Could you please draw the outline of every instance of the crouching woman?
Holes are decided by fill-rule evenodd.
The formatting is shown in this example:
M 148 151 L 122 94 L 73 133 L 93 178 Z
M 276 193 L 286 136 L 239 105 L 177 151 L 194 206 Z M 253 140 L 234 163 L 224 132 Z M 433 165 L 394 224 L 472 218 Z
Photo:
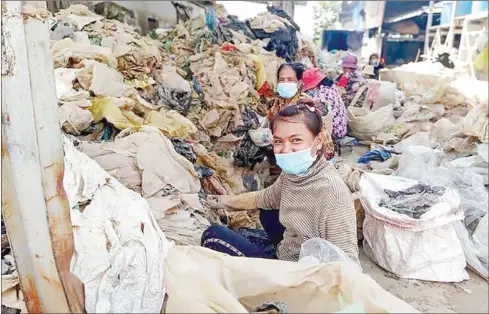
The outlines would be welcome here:
M 202 246 L 234 256 L 240 256 L 266 258 L 276 258 L 289 261 L 298 261 L 302 243 L 313 238 L 322 238 L 334 244 L 341 249 L 355 262 L 359 264 L 358 254 L 356 216 L 353 201 L 349 190 L 334 168 L 322 155 L 323 139 L 321 114 L 317 108 L 299 100 L 299 103 L 288 106 L 276 114 L 272 120 L 273 148 L 278 166 L 282 169 L 282 173 L 273 185 L 261 191 L 246 193 L 236 196 L 219 196 L 218 207 L 233 211 L 260 209 L 260 220 L 265 231 L 246 229 L 232 230 L 224 226 L 211 226 L 203 233 L 201 241 Z

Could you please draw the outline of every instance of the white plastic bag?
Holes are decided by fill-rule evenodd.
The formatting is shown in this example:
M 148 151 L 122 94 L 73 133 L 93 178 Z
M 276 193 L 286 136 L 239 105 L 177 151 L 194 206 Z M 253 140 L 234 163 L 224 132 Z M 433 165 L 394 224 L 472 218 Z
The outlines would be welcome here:
M 489 123 L 488 106 L 485 104 L 476 107 L 470 111 L 464 119 L 462 123 L 462 127 L 461 131 L 466 135 L 478 137 L 483 143 L 488 143 L 489 139 L 488 127 Z
M 381 201 L 389 198 L 384 190 L 399 191 L 405 190 L 419 183 L 418 181 L 397 177 L 365 173 L 360 180 L 360 199 L 365 211 L 365 219 L 363 228 L 365 253 L 380 266 L 402 278 L 414 279 L 443 282 L 458 282 L 468 279 L 468 275 L 465 270 L 466 262 L 462 246 L 453 227 L 451 222 L 463 220 L 463 214 L 460 208 L 460 199 L 457 192 L 448 188 L 434 205 L 418 219 L 401 214 L 381 205 Z
M 468 232 L 467 227 L 475 223 L 480 219 L 479 225 L 482 217 L 487 216 L 489 203 L 489 198 L 485 184 L 487 181 L 487 167 L 473 167 L 472 161 L 475 157 L 469 157 L 469 159 L 457 160 L 450 162 L 443 162 L 443 153 L 423 146 L 411 146 L 404 150 L 401 156 L 398 169 L 395 174 L 396 175 L 421 181 L 428 184 L 433 184 L 456 189 L 461 199 L 461 204 L 460 206 L 464 213 L 465 219 L 464 223 L 460 222 L 454 223 L 454 226 L 464 249 L 468 265 L 479 274 L 485 278 L 488 278 L 488 265 L 483 263 L 484 259 L 487 259 L 487 254 L 483 255 L 479 250 L 475 250 L 471 232 Z M 481 243 L 487 243 L 487 233 L 479 232 L 478 237 Z M 478 168 L 484 169 L 486 174 L 478 172 Z M 483 158 L 479 156 L 475 156 L 480 161 L 484 162 Z M 485 146 L 481 146 L 481 155 Z
M 345 253 L 339 248 L 333 244 L 326 240 L 319 238 L 313 238 L 307 240 L 301 245 L 301 249 L 299 257 L 299 262 L 309 264 L 321 264 L 325 263 L 336 262 L 351 261 Z
M 391 82 L 387 82 L 381 81 L 378 90 L 378 96 L 373 105 L 372 109 L 376 110 L 377 109 L 384 107 L 390 104 L 394 104 L 396 101 L 396 84 Z
M 357 139 L 369 141 L 379 134 L 384 132 L 394 125 L 395 121 L 393 114 L 393 105 L 389 105 L 373 111 L 364 108 L 348 107 L 348 122 L 349 134 Z

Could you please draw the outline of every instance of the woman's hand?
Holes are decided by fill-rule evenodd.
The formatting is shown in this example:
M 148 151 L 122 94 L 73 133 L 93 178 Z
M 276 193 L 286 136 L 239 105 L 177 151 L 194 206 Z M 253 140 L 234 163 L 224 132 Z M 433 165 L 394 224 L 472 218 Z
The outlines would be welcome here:
M 252 210 L 257 208 L 256 203 L 256 192 L 250 192 L 234 196 L 228 195 L 219 195 L 209 196 L 208 199 L 209 206 L 214 209 L 224 209 L 231 212 L 234 211 Z
M 230 203 L 232 203 L 231 198 L 232 200 L 233 196 L 227 195 L 212 195 L 208 197 L 208 201 L 210 208 L 215 209 L 225 209 L 229 211 L 233 211 L 234 210 L 230 207 Z

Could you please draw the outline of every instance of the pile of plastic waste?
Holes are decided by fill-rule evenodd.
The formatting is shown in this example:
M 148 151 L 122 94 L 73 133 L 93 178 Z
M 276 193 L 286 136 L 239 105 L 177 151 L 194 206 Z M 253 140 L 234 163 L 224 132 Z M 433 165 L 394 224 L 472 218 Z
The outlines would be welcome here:
M 273 8 L 245 22 L 227 14 L 223 6 L 168 29 L 158 29 L 143 38 L 132 26 L 104 18 L 78 4 L 56 14 L 52 46 L 55 70 L 61 126 L 65 132 L 76 137 L 77 148 L 92 158 L 126 187 L 141 194 L 149 203 L 152 212 L 167 237 L 181 244 L 199 244 L 200 233 L 211 223 L 225 223 L 232 227 L 261 227 L 254 212 L 231 214 L 209 211 L 206 195 L 235 194 L 266 188 L 269 177 L 268 168 L 260 167 L 270 146 L 260 142 L 260 126 L 276 83 L 276 69 L 284 61 L 298 61 L 309 67 L 318 67 L 333 79 L 340 70 L 340 58 L 349 52 L 324 53 L 301 33 L 299 28 L 283 11 Z M 480 265 L 477 258 L 470 258 L 471 246 L 483 245 L 476 253 L 480 258 L 488 237 L 476 232 L 476 227 L 487 212 L 487 158 L 482 156 L 487 149 L 488 131 L 487 89 L 484 83 L 468 77 L 457 67 L 449 69 L 437 62 L 409 63 L 381 75 L 391 83 L 369 80 L 364 100 L 348 107 L 348 130 L 351 141 L 344 139 L 344 143 L 370 145 L 371 151 L 360 158 L 361 164 L 340 165 L 340 171 L 353 193 L 360 190 L 359 182 L 363 172 L 407 177 L 430 185 L 430 179 L 423 176 L 427 166 L 445 170 L 444 184 L 460 193 L 465 214 L 464 234 L 458 232 L 470 266 L 487 278 L 487 260 Z M 422 162 L 432 162 L 424 167 L 410 163 L 407 157 L 419 145 L 441 156 L 435 162 L 432 157 Z M 412 158 L 425 155 L 416 152 Z
M 132 26 L 97 15 L 82 5 L 74 5 L 57 13 L 51 36 L 61 128 L 68 134 L 76 137 L 77 147 L 93 159 L 125 186 L 139 193 L 148 200 L 152 211 L 167 237 L 181 244 L 198 244 L 202 231 L 211 223 L 224 223 L 237 227 L 260 227 L 254 213 L 225 214 L 217 215 L 209 210 L 205 199 L 208 194 L 236 194 L 263 188 L 267 177 L 267 170 L 253 171 L 255 166 L 264 160 L 269 147 L 260 142 L 260 126 L 276 83 L 276 71 L 281 62 L 297 60 L 318 66 L 318 49 L 300 33 L 298 27 L 283 11 L 273 8 L 251 20 L 243 22 L 228 14 L 221 5 L 204 16 L 193 18 L 170 29 L 158 29 L 143 37 Z M 151 126 L 161 130 L 159 135 L 141 127 Z

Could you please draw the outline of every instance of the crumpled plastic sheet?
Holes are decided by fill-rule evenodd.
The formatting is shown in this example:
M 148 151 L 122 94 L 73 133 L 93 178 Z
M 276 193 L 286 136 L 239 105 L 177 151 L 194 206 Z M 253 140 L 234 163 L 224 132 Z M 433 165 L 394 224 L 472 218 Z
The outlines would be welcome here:
M 183 114 L 187 113 L 191 105 L 191 92 L 187 92 L 182 90 L 169 88 L 163 85 L 157 85 L 152 91 L 145 94 L 141 97 L 153 104 L 160 106 L 166 106 L 167 108 L 175 110 Z
M 67 137 L 63 137 L 65 171 L 63 182 L 70 206 L 74 235 L 75 251 L 70 270 L 85 284 L 85 305 L 87 313 L 157 313 L 161 311 L 166 290 L 163 283 L 164 263 L 170 246 L 151 213 L 148 203 L 141 195 L 126 188 L 102 169 L 96 162 L 77 150 Z
M 339 262 L 349 261 L 352 262 L 350 258 L 339 248 L 333 244 L 326 240 L 319 238 L 311 238 L 301 244 L 301 249 L 299 257 L 299 263 L 310 264 L 317 264 Z
M 165 282 L 169 296 L 166 309 L 168 313 L 250 313 L 258 305 L 271 300 L 279 300 L 286 304 L 290 313 L 304 312 L 329 313 L 345 310 L 354 304 L 364 306 L 365 312 L 386 313 L 394 312 L 401 313 L 414 313 L 418 311 L 408 304 L 384 290 L 371 278 L 351 263 L 340 262 L 316 265 L 305 265 L 301 263 L 251 258 L 233 257 L 204 248 L 192 246 L 172 246 L 165 267 Z
M 443 162 L 443 153 L 424 146 L 411 146 L 406 148 L 401 156 L 398 169 L 395 175 L 417 180 L 429 184 L 441 186 L 456 189 L 460 195 L 461 201 L 461 206 L 465 215 L 465 223 L 453 224 L 462 243 L 468 264 L 473 269 L 482 276 L 488 278 L 488 265 L 483 263 L 485 256 L 478 255 L 480 251 L 475 251 L 472 237 L 474 230 L 467 232 L 467 228 L 474 224 L 477 226 L 480 222 L 482 217 L 487 216 L 489 204 L 489 198 L 484 180 L 484 176 L 475 171 L 473 167 L 463 167 L 463 165 L 458 159 L 458 164 Z M 487 238 L 478 240 L 487 242 Z M 480 161 L 484 160 L 480 157 Z M 483 236 L 487 237 L 487 233 Z

